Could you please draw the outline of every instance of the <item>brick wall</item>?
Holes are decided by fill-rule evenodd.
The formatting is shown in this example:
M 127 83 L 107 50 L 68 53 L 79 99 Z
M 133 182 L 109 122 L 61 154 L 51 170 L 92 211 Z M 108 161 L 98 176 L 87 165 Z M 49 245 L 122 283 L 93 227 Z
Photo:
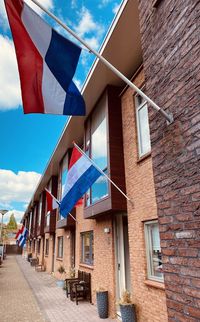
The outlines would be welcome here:
M 81 270 L 86 271 L 91 273 L 92 291 L 92 302 L 95 303 L 96 301 L 96 294 L 95 290 L 100 287 L 108 290 L 109 298 L 109 316 L 114 317 L 115 315 L 115 306 L 116 302 L 115 295 L 115 270 L 114 249 L 114 245 L 112 223 L 112 217 L 108 215 L 101 217 L 101 220 L 91 220 L 83 218 L 83 211 L 82 207 L 77 207 L 77 214 L 76 216 L 78 223 L 76 227 L 76 268 Z M 80 236 L 81 232 L 91 231 L 89 230 L 93 230 L 94 236 L 94 263 L 93 267 L 88 266 L 81 263 L 81 240 Z M 110 233 L 108 234 L 104 233 L 104 228 L 106 227 L 110 228 Z
M 162 0 L 156 10 L 152 8 L 152 1 L 139 0 L 140 18 L 144 66 L 146 85 L 146 93 L 159 105 L 174 114 L 174 123 L 168 126 L 161 116 L 152 111 L 150 117 L 153 168 L 160 229 L 161 242 L 164 264 L 164 271 L 169 321 L 200 322 L 200 263 L 199 259 L 200 251 L 200 142 L 200 114 L 199 110 L 200 98 L 200 43 L 199 39 L 200 15 L 200 1 L 183 0 Z
M 44 261 L 46 269 L 46 270 L 48 273 L 52 273 L 52 268 L 53 252 L 53 235 L 48 234 L 50 233 L 45 233 L 45 240 L 48 239 L 49 239 L 49 254 L 47 255 L 45 255 L 45 247 L 44 250 Z
M 146 321 L 151 322 L 163 322 L 167 321 L 166 301 L 164 290 L 164 284 L 147 280 L 147 272 L 146 253 L 144 237 L 144 226 L 143 221 L 148 220 L 157 219 L 157 214 L 153 176 L 151 155 L 138 162 L 137 139 L 135 116 L 135 111 L 133 95 L 135 94 L 133 90 L 129 88 L 122 94 L 122 108 L 123 130 L 124 145 L 125 171 L 127 194 L 134 203 L 134 207 L 128 202 L 128 222 L 129 238 L 130 256 L 131 278 L 131 291 L 134 304 L 135 302 L 137 313 L 137 321 L 140 322 Z M 144 75 L 142 70 L 134 80 L 134 83 L 140 88 L 144 82 Z

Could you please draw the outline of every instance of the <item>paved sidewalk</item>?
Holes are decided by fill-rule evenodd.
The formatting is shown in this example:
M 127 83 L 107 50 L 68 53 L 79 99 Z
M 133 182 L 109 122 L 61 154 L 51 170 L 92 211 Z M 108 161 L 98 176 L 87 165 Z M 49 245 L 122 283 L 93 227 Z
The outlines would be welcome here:
M 45 320 L 42 314 L 38 305 L 35 297 L 18 265 L 14 256 L 8 256 L 6 260 L 4 260 L 2 265 L 0 268 L 0 322 L 44 322 Z
M 2 312 L 5 303 L 7 310 L 11 310 L 7 318 L 6 314 L 4 321 L 0 315 L 0 322 L 14 322 L 12 321 L 20 322 L 38 322 L 42 321 L 51 322 L 100 322 L 103 320 L 98 317 L 97 307 L 87 302 L 79 302 L 79 306 L 73 302 L 66 298 L 65 292 L 60 288 L 56 286 L 56 280 L 50 275 L 45 272 L 36 272 L 25 259 L 20 256 L 13 257 L 9 256 L 5 261 L 4 264 L 7 268 L 0 268 L 0 312 Z M 15 307 L 15 313 L 17 312 L 17 318 L 15 319 L 16 314 L 12 314 L 12 305 Z M 25 311 L 27 317 L 20 319 L 19 317 L 23 315 Z M 117 320 L 110 319 L 106 319 L 107 322 L 114 322 Z M 21 301 L 20 301 L 17 299 L 19 294 L 21 297 Z M 18 281 L 14 286 L 13 280 Z M 3 298 L 8 292 L 7 299 Z M 21 302 L 24 302 L 21 309 Z M 9 302 L 12 298 L 12 304 Z M 3 290 L 6 286 L 7 290 Z M 7 280 L 7 283 L 2 281 Z

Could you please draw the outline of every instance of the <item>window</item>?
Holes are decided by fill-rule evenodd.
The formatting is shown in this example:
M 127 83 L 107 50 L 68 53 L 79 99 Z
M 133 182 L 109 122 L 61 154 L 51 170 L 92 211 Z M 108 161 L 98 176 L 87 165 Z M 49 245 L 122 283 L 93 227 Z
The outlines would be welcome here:
M 51 212 L 49 211 L 47 212 L 46 210 L 45 223 L 45 227 L 49 227 L 50 223 L 50 218 Z M 52 180 L 50 180 L 46 188 L 47 190 L 51 192 L 52 190 Z M 47 210 L 47 197 L 46 200 L 46 205 L 45 209 Z
M 48 256 L 49 254 L 49 239 L 46 239 L 45 244 L 45 255 Z
M 93 233 L 94 232 L 91 231 L 87 232 L 81 233 L 81 244 L 82 242 L 81 249 L 81 262 L 88 265 L 93 265 L 94 258 L 94 254 L 93 237 Z
M 138 137 L 138 141 L 139 157 L 141 157 L 151 151 L 150 134 L 149 128 L 148 113 L 148 108 L 147 103 L 140 95 L 136 95 L 135 97 L 136 111 L 137 132 Z
M 37 240 L 37 253 L 40 254 L 40 253 L 41 239 Z
M 58 241 L 57 252 L 57 257 L 59 258 L 63 258 L 63 237 L 61 236 L 62 237 L 58 237 Z
M 63 195 L 64 189 L 64 187 L 65 183 L 68 170 L 69 160 L 69 154 L 67 153 L 63 159 L 62 162 L 61 166 L 60 181 L 60 200 L 61 200 Z M 62 218 L 59 212 L 58 211 L 58 215 L 57 219 L 58 221 L 62 219 Z
M 108 164 L 107 145 L 107 139 L 108 135 L 107 130 L 106 107 L 106 96 L 104 96 L 95 110 L 87 122 L 86 126 L 85 141 L 85 148 L 86 152 L 103 171 L 107 173 Z M 108 195 L 108 183 L 105 177 L 101 176 L 92 186 L 89 190 L 86 195 L 85 205 L 88 206 L 97 202 Z
M 41 220 L 42 212 L 42 195 L 41 193 L 40 197 L 38 209 L 38 228 L 41 224 Z
M 152 221 L 145 223 L 145 236 L 146 246 L 147 262 L 147 266 L 148 278 L 153 280 L 162 281 L 163 281 L 162 264 L 162 257 L 161 253 L 160 240 L 158 222 L 156 221 Z

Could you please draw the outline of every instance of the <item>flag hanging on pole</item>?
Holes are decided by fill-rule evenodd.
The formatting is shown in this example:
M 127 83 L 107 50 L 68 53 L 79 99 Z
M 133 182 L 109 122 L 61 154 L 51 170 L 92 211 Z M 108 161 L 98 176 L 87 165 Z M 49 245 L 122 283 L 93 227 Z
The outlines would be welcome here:
M 76 155 L 76 161 L 69 170 L 67 174 L 63 195 L 60 206 L 60 212 L 63 217 L 66 217 L 68 214 L 76 204 L 77 202 L 92 185 L 102 174 L 101 172 L 97 170 L 90 160 L 88 160 L 75 146 L 72 153 Z
M 22 231 L 22 227 L 21 229 L 19 229 L 15 237 L 16 240 L 18 240 L 19 233 L 20 235 Z
M 46 188 L 45 190 L 46 194 L 47 206 L 47 212 L 50 211 L 51 211 L 58 208 L 60 204 L 60 203 Z
M 21 230 L 20 228 L 20 233 L 18 235 L 16 239 L 18 240 L 16 241 L 19 246 L 22 247 L 23 247 L 26 241 L 26 236 L 27 238 L 28 231 L 25 226 L 22 226 Z
M 4 0 L 9 21 L 13 37 L 16 53 L 20 78 L 23 106 L 25 114 L 30 113 L 56 114 L 73 115 L 85 115 L 85 103 L 78 89 L 72 80 L 77 66 L 81 50 L 81 48 L 72 42 L 62 36 L 53 29 L 33 10 L 22 0 Z
M 69 166 L 68 171 L 74 164 L 79 158 L 80 157 L 79 152 L 77 149 L 73 149 L 69 164 Z M 83 205 L 83 197 L 81 197 L 77 202 L 75 206 L 76 207 Z

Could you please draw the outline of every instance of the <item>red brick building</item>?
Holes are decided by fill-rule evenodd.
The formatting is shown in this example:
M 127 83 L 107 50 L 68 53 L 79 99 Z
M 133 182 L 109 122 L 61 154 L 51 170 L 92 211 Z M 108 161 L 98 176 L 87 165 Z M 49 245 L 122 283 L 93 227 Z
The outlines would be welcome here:
M 199 223 L 198 216 L 200 207 L 199 198 L 199 113 L 198 109 L 199 45 L 197 32 L 198 20 L 198 2 L 164 1 L 141 1 L 130 0 L 124 1 L 101 48 L 101 54 L 168 112 L 174 114 L 174 122 L 168 126 L 164 117 L 154 111 L 141 96 L 125 85 L 121 80 L 97 60 L 92 67 L 83 87 L 83 92 L 87 112 L 85 117 L 73 117 L 69 120 L 25 213 L 24 221 L 30 231 L 29 250 L 45 264 L 47 272 L 53 272 L 59 278 L 58 268 L 61 264 L 66 268 L 66 277 L 74 267 L 91 273 L 92 291 L 92 302 L 95 302 L 95 288 L 102 287 L 109 291 L 109 315 L 113 317 L 120 312 L 116 303 L 125 289 L 129 290 L 136 307 L 137 321 L 142 322 L 189 321 L 196 322 L 200 320 L 199 299 Z M 94 160 L 129 197 L 131 202 L 127 201 L 111 184 L 102 178 L 95 183 L 84 197 L 84 204 L 72 211 L 75 221 L 69 216 L 64 220 L 56 210 L 46 214 L 45 188 L 49 189 L 56 198 L 61 199 L 63 186 L 70 159 L 73 140 L 92 156 Z

